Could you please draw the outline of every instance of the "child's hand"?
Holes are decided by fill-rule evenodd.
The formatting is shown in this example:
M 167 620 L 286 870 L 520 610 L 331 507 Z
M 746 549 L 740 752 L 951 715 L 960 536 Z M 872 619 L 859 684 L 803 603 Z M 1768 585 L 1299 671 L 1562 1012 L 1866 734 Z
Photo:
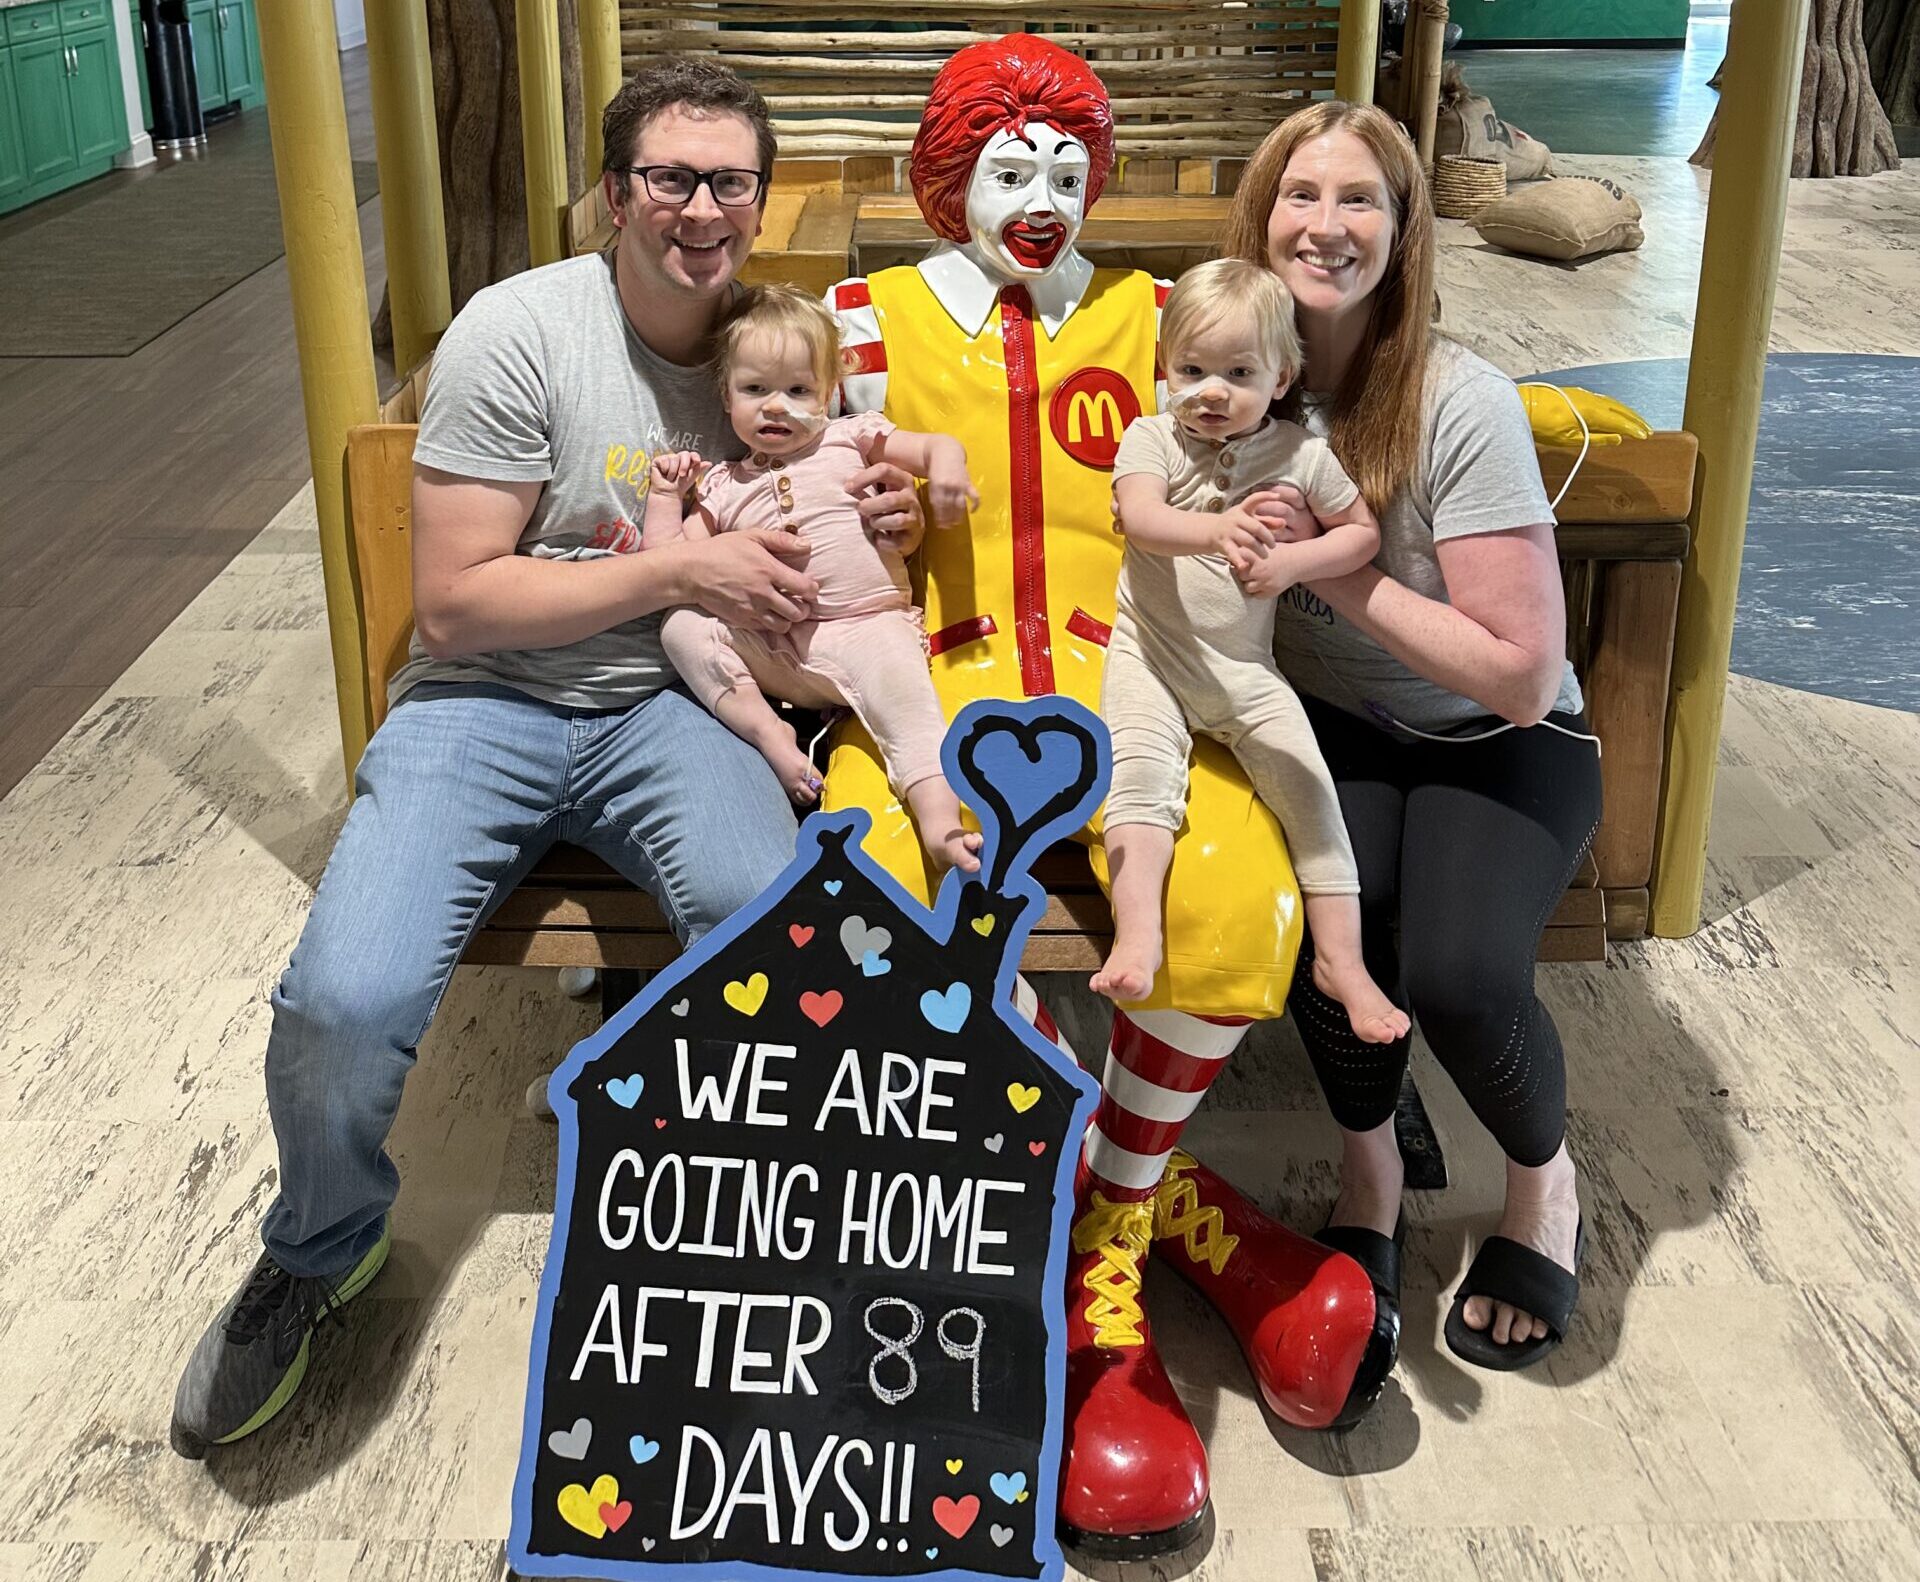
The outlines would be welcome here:
M 692 451 L 678 451 L 656 455 L 650 465 L 652 487 L 662 489 L 683 500 L 695 490 L 700 479 L 708 469 L 698 454 Z
M 1274 534 L 1276 541 L 1282 543 L 1300 542 L 1320 535 L 1322 528 L 1310 509 L 1302 492 L 1294 486 L 1284 484 L 1254 492 L 1240 502 L 1240 507 L 1260 518 Z
M 944 528 L 959 524 L 969 510 L 979 507 L 980 496 L 969 476 L 964 448 L 956 441 L 950 440 L 933 448 L 926 482 L 934 527 Z
M 1241 504 L 1233 507 L 1220 514 L 1208 535 L 1207 549 L 1225 557 L 1238 573 L 1244 573 L 1265 556 L 1276 541 L 1272 527 Z
M 1234 567 L 1236 577 L 1247 597 L 1253 599 L 1269 599 L 1279 597 L 1298 581 L 1294 558 L 1284 543 L 1277 546 L 1263 558 Z

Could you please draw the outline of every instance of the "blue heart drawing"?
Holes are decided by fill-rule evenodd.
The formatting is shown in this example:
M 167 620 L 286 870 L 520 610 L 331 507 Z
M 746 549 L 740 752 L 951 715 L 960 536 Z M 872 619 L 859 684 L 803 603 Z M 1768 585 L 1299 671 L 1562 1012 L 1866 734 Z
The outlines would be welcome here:
M 971 1004 L 971 991 L 964 982 L 954 982 L 943 992 L 931 989 L 924 992 L 919 1001 L 921 1013 L 927 1022 L 938 1030 L 951 1034 L 958 1032 L 967 1019 Z
M 996 1472 L 990 1477 L 989 1481 L 992 1492 L 1004 1502 L 1010 1504 L 1017 1503 L 1020 1495 L 1026 1490 L 1027 1480 L 1025 1472 Z
M 863 975 L 870 978 L 884 975 L 891 971 L 893 963 L 884 959 L 871 949 L 863 954 L 860 962 Z
M 938 1557 L 939 1551 L 937 1547 L 929 1547 L 924 1551 L 927 1559 L 932 1560 Z
M 623 1078 L 610 1080 L 605 1087 L 608 1095 L 623 1108 L 632 1109 L 640 1097 L 644 1088 L 644 1079 L 641 1074 L 635 1073 Z
M 636 1434 L 629 1439 L 630 1455 L 636 1464 L 644 1465 L 657 1455 L 661 1447 L 659 1442 L 648 1440 L 644 1435 Z
M 823 888 L 828 895 L 837 896 L 842 890 L 842 881 L 836 880 L 823 881 Z
M 1010 730 L 1001 730 L 982 736 L 975 751 L 975 762 L 985 778 L 996 788 L 1016 822 L 1023 826 L 1033 819 L 1050 799 L 1075 780 L 1081 769 L 1081 746 L 1073 737 L 1056 730 L 1041 730 L 1030 746 Z

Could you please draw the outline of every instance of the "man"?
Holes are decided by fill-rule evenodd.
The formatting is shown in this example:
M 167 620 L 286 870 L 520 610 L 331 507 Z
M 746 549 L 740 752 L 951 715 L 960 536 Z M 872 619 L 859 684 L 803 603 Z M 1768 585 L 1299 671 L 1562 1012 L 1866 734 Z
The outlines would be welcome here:
M 737 453 L 705 349 L 759 228 L 776 147 L 766 104 L 751 86 L 717 63 L 667 58 L 629 81 L 604 111 L 605 186 L 619 236 L 611 252 L 525 273 L 477 293 L 440 342 L 414 459 L 414 650 L 389 689 L 395 705 L 357 768 L 357 796 L 273 1005 L 266 1083 L 280 1155 L 280 1194 L 262 1226 L 266 1252 L 199 1342 L 178 1385 L 171 1435 L 175 1450 L 191 1459 L 254 1432 L 285 1406 L 304 1376 L 313 1326 L 365 1288 L 386 1260 L 398 1173 L 384 1150 L 406 1075 L 467 939 L 557 839 L 588 847 L 653 895 L 680 939 L 690 942 L 758 893 L 792 859 L 795 817 L 765 761 L 677 688 L 657 635 L 661 610 L 689 603 L 735 625 L 775 632 L 808 615 L 815 591 L 802 546 L 785 534 L 743 532 L 640 554 L 639 522 L 653 453 L 692 448 L 713 459 Z M 910 480 L 893 469 L 869 469 L 848 482 L 875 531 L 918 531 Z
M 1159 405 L 1155 326 L 1165 289 L 1142 271 L 1095 268 L 1074 243 L 1114 164 L 1114 132 L 1106 89 L 1086 63 L 1041 37 L 1015 35 L 962 48 L 936 76 L 915 142 L 910 172 L 921 212 L 941 242 L 921 263 L 839 283 L 829 294 L 859 368 L 842 389 L 850 410 L 880 410 L 903 427 L 941 427 L 963 439 L 983 496 L 965 526 L 933 534 L 920 555 L 933 676 L 949 715 L 976 698 L 1064 693 L 1097 709 L 1122 550 L 1110 516 L 1111 468 L 1125 424 Z M 1239 1296 L 1232 1315 L 1284 1415 L 1321 1427 L 1343 1407 L 1374 1324 L 1374 1302 L 1360 1267 L 1272 1224 L 1217 1178 L 1172 1153 L 1183 1127 L 1253 1019 L 1282 1014 L 1300 934 L 1299 899 L 1278 826 L 1224 745 L 1195 742 L 1188 827 L 1176 845 L 1167 898 L 1167 960 L 1149 998 L 1116 1014 L 1099 1107 L 1081 1160 L 1068 1269 L 1066 1426 L 1060 1510 L 1065 1537 L 1091 1556 L 1140 1559 L 1182 1548 L 1203 1528 L 1210 1484 L 1205 1450 L 1162 1365 L 1142 1299 L 1142 1270 L 1154 1239 L 1217 1304 Z M 929 893 L 920 845 L 863 732 L 844 730 L 829 764 L 824 805 L 873 811 L 866 849 L 920 896 Z M 1108 878 L 1097 821 L 1083 836 L 1102 883 Z M 1019 1007 L 1053 1037 L 1052 1021 L 1023 984 Z

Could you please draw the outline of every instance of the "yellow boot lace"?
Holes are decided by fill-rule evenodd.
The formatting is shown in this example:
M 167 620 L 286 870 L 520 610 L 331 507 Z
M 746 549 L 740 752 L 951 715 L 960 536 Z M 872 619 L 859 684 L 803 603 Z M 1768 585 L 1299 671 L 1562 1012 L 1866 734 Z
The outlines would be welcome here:
M 1112 1202 L 1093 1191 L 1088 1208 L 1073 1227 L 1072 1242 L 1077 1253 L 1099 1252 L 1099 1256 L 1081 1278 L 1090 1296 L 1084 1315 L 1093 1332 L 1094 1345 L 1108 1348 L 1136 1347 L 1146 1343 L 1139 1329 L 1145 1318 L 1140 1299 L 1142 1264 L 1152 1241 L 1154 1201 Z
M 1240 1239 L 1224 1230 L 1224 1216 L 1218 1207 L 1200 1205 L 1197 1187 L 1187 1174 L 1197 1166 L 1194 1158 L 1177 1149 L 1170 1157 L 1163 1180 L 1154 1197 L 1154 1239 L 1181 1238 L 1188 1256 L 1195 1262 L 1209 1264 L 1216 1275 L 1222 1275 Z

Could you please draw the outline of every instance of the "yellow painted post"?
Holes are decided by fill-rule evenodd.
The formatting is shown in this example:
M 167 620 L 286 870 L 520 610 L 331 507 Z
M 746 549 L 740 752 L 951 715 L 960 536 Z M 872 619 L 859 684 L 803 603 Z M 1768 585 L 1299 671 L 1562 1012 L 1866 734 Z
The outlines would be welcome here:
M 557 0 L 516 0 L 516 27 L 530 261 L 534 268 L 563 259 L 568 253 L 566 225 L 568 202 Z
M 1377 0 L 1341 0 L 1336 63 L 1336 97 L 1349 103 L 1364 104 L 1372 102 L 1379 51 L 1379 28 L 1381 7 Z
M 1732 7 L 1683 423 L 1700 441 L 1698 483 L 1680 595 L 1667 721 L 1663 793 L 1651 894 L 1650 928 L 1659 937 L 1689 936 L 1700 924 L 1708 834 L 1769 337 L 1810 0 L 1776 0 Z
M 361 622 L 351 583 L 344 479 L 346 430 L 354 424 L 375 420 L 378 402 L 368 316 L 368 298 L 347 135 L 334 12 L 325 0 L 260 5 L 257 24 L 281 212 L 319 527 L 335 682 L 348 782 L 370 733 L 370 702 L 363 668 Z
M 371 96 L 380 179 L 385 251 L 397 370 L 406 374 L 427 357 L 451 319 L 447 252 L 427 24 L 423 0 L 371 0 L 366 9 Z
M 602 112 L 621 85 L 623 78 L 618 0 L 579 0 L 579 31 L 582 60 L 582 86 L 586 179 L 597 182 L 603 163 Z

